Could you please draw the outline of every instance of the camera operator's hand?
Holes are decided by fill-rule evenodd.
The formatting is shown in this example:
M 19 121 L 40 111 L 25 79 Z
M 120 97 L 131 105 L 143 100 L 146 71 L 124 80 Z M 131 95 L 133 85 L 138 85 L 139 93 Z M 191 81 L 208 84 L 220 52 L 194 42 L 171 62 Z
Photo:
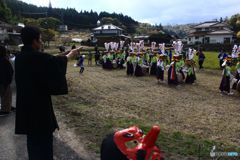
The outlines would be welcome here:
M 69 59 L 73 57 L 79 53 L 80 49 L 84 48 L 82 47 L 80 47 L 72 50 L 66 55 L 68 59 Z

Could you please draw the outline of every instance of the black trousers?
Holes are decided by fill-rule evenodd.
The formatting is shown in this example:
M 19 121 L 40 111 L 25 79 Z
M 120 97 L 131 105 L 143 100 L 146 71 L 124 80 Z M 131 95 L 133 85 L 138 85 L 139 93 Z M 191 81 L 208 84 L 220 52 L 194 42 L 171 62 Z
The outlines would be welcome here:
M 84 69 L 84 67 L 80 67 L 80 69 L 79 73 L 83 73 Z
M 27 148 L 28 152 L 29 160 L 53 160 L 53 134 L 51 133 L 47 134 L 39 135 L 27 135 Z
M 219 63 L 220 68 L 223 69 L 222 65 L 224 61 L 222 60 L 220 60 Z
M 220 88 L 218 88 L 222 91 L 225 91 L 229 93 L 230 93 L 230 77 L 228 76 L 224 77 L 226 76 L 223 76 L 220 86 Z
M 203 67 L 204 60 L 203 62 L 203 60 L 199 60 L 199 68 L 202 69 Z

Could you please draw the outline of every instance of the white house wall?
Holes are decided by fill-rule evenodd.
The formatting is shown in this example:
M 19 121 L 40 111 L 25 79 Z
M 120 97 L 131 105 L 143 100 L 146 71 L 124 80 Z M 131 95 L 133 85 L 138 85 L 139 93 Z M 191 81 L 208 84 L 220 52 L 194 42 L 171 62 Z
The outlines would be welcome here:
M 195 37 L 191 37 L 191 41 L 190 42 L 188 37 L 187 43 L 190 44 L 196 44 L 194 43 L 198 42 L 202 43 L 203 39 L 203 37 L 199 37 L 197 40 Z
M 209 37 L 210 39 L 210 44 L 223 43 L 224 43 L 224 38 L 230 38 L 231 43 L 233 39 L 232 40 L 232 35 L 206 35 L 205 37 Z M 190 44 L 196 44 L 194 43 L 198 42 L 202 43 L 203 41 L 203 39 L 204 37 L 199 37 L 197 40 L 195 37 L 191 37 L 191 41 L 190 42 L 188 37 L 187 39 L 187 43 Z
M 224 43 L 224 38 L 230 38 L 231 43 L 232 41 L 232 35 L 209 35 L 205 37 L 209 37 L 210 39 L 210 44 L 211 44 L 222 43 L 220 44 Z

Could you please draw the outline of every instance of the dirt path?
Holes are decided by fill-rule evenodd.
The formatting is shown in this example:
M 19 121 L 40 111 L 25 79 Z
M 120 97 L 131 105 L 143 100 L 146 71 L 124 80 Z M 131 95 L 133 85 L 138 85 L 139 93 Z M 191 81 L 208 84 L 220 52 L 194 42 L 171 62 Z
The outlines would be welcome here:
M 26 160 L 28 159 L 26 147 L 26 136 L 16 135 L 14 134 L 15 126 L 15 114 L 13 111 L 10 115 L 2 117 L 0 117 L 0 143 L 1 141 L 0 150 L 0 160 Z M 59 124 L 62 126 L 62 129 L 54 134 L 54 160 L 93 160 L 90 157 L 82 147 L 80 151 L 80 153 L 75 151 L 73 145 L 72 147 L 71 139 L 73 139 L 76 137 L 73 137 L 70 131 L 67 131 L 63 124 Z M 13 104 L 15 107 L 15 94 L 13 97 Z M 78 148 L 80 148 L 82 143 L 78 143 Z

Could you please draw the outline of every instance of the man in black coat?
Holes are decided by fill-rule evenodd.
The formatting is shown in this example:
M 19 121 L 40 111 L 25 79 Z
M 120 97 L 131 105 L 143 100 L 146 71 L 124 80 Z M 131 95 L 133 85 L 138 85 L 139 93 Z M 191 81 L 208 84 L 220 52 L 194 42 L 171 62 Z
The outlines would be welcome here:
M 26 27 L 22 29 L 21 36 L 24 45 L 21 51 L 21 53 L 16 56 L 15 65 L 15 75 L 17 92 L 16 109 L 16 123 L 15 130 L 16 134 L 22 134 L 27 135 L 27 145 L 29 160 L 53 160 L 53 132 L 59 128 L 55 117 L 51 99 L 51 95 L 59 95 L 68 93 L 66 78 L 67 60 L 78 53 L 79 48 L 71 51 L 65 56 L 54 56 L 40 52 L 41 46 L 41 34 L 39 29 L 34 27 Z

